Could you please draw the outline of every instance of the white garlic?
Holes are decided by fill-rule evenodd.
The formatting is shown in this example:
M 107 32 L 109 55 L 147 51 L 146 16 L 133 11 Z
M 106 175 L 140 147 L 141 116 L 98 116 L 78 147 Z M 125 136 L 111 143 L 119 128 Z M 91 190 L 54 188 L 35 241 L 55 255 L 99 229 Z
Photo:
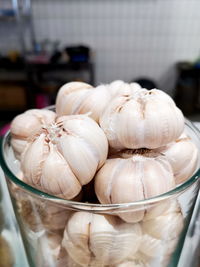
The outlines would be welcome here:
M 36 201 L 34 198 L 34 200 L 20 189 L 19 187 L 17 191 L 15 189 L 15 194 L 13 195 L 13 191 L 10 193 L 16 198 L 15 199 L 18 213 L 20 214 L 21 221 L 23 224 L 24 228 L 28 227 L 29 231 L 30 229 L 34 232 L 37 232 L 45 230 L 55 231 L 56 230 L 63 230 L 65 227 L 67 221 L 71 213 L 71 211 L 66 209 L 65 208 L 54 205 L 47 201 L 43 201 L 40 199 Z
M 19 160 L 21 156 L 21 154 L 24 150 L 28 140 L 31 136 L 32 135 L 39 131 L 43 126 L 44 125 L 50 124 L 55 122 L 56 115 L 55 112 L 48 110 L 42 109 L 44 110 L 36 109 L 31 109 L 15 117 L 11 123 L 11 127 L 10 129 L 12 138 L 11 140 L 11 144 L 15 153 L 15 155 Z
M 183 222 L 183 217 L 178 204 L 175 199 L 166 211 L 161 215 L 152 219 L 147 218 L 140 223 L 143 233 L 141 243 L 139 250 L 146 255 L 155 259 L 157 258 L 161 262 L 166 261 L 168 257 L 172 254 L 180 236 L 180 232 L 182 231 L 184 225 Z M 166 265 L 158 264 L 162 266 Z
M 129 84 L 124 82 L 125 81 L 120 80 L 116 80 L 107 85 L 107 88 L 113 98 L 114 97 L 120 95 L 130 94 L 130 93 L 141 89 L 141 86 L 137 83 L 133 83 Z
M 66 254 L 64 250 L 63 251 L 61 247 L 62 237 L 63 236 L 58 233 L 54 232 L 50 233 L 52 232 L 47 233 L 45 231 L 43 235 L 39 237 L 37 245 L 37 250 L 36 261 L 37 267 L 51 267 L 49 266 L 60 267 L 67 266 L 68 259 Z
M 156 218 L 157 217 L 160 215 L 165 215 L 174 212 L 174 213 L 178 213 L 181 212 L 181 209 L 179 204 L 177 200 L 175 199 L 168 199 L 160 201 L 159 202 L 159 206 L 157 202 L 154 203 L 150 205 L 146 206 L 146 210 L 145 215 L 143 219 L 143 221 L 145 221 Z
M 179 212 L 170 212 L 170 213 L 158 216 L 157 218 L 152 219 L 141 222 L 141 225 L 144 232 L 149 235 L 155 238 L 165 240 L 170 240 L 174 239 L 178 237 L 183 228 L 183 217 L 181 213 Z
M 183 182 L 192 176 L 197 169 L 199 165 L 199 154 L 198 149 L 194 143 L 192 141 L 186 134 L 182 134 L 176 141 L 169 144 L 165 147 L 164 148 L 160 148 L 159 150 L 162 154 L 166 156 L 172 167 L 174 173 L 176 184 L 179 184 Z
M 69 220 L 66 226 L 62 243 L 67 252 L 73 260 L 82 266 L 97 266 L 90 263 L 93 262 L 98 262 L 98 266 L 101 266 L 115 264 L 125 259 L 130 255 L 134 255 L 137 251 L 140 244 L 140 240 L 141 232 L 140 228 L 138 224 L 129 224 L 125 223 L 118 218 L 114 216 L 94 214 L 86 212 L 75 212 Z
M 73 115 L 71 116 L 64 116 L 59 118 L 52 124 L 44 126 L 42 130 L 35 135 L 33 139 L 29 141 L 21 157 L 21 167 L 27 183 L 43 191 L 53 195 L 67 199 L 71 199 L 78 195 L 81 189 L 82 185 L 89 183 L 94 176 L 96 171 L 102 166 L 106 159 L 108 150 L 108 144 L 104 133 L 95 121 L 84 115 Z
M 101 85 L 95 88 L 93 88 L 89 85 L 85 83 L 77 82 L 73 82 L 66 84 L 62 87 L 58 93 L 56 101 L 56 111 L 59 116 L 64 115 L 79 114 L 83 114 L 88 113 L 94 120 L 98 122 L 99 117 L 104 110 L 111 98 L 111 96 L 107 89 L 105 85 Z
M 102 168 L 98 172 L 95 177 L 95 191 L 100 203 L 104 204 L 119 203 L 128 203 L 156 196 L 171 190 L 175 185 L 174 178 L 171 167 L 167 160 L 160 154 L 152 152 L 144 152 L 144 154 L 132 154 L 132 150 L 125 153 L 121 153 L 121 158 L 108 159 Z M 128 222 L 136 222 L 142 220 L 144 216 L 145 207 L 141 209 L 140 205 L 140 209 L 129 212 L 118 213 L 121 218 Z
M 128 94 L 115 97 L 108 107 L 106 109 L 100 118 L 99 122 L 107 137 L 111 147 L 118 149 L 128 148 L 131 149 L 146 148 L 153 149 L 167 144 L 177 139 L 182 133 L 184 125 L 184 118 L 182 113 L 176 106 L 173 100 L 165 93 L 157 89 L 153 89 L 149 91 L 145 89 L 140 89 Z
M 129 257 L 129 258 L 122 262 L 111 267 L 149 267 L 151 266 L 150 262 L 150 258 L 146 255 L 140 252 L 138 252 L 132 256 Z

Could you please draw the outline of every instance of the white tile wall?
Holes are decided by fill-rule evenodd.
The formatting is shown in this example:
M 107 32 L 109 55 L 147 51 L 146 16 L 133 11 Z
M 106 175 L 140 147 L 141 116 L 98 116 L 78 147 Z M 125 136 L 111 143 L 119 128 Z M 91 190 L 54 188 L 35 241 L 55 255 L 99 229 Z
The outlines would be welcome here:
M 72 44 L 84 44 L 88 45 L 93 49 L 96 72 L 96 84 L 113 81 L 115 79 L 122 79 L 126 81 L 130 81 L 141 76 L 146 76 L 155 80 L 160 88 L 172 94 L 174 86 L 175 76 L 176 72 L 174 66 L 175 62 L 182 60 L 195 60 L 200 54 L 200 0 L 89 0 L 32 0 L 34 23 L 37 40 L 40 41 L 46 38 L 53 40 L 60 40 L 61 47 Z M 0 27 L 0 48 L 8 48 L 7 44 L 12 45 L 5 40 L 7 36 L 3 37 L 2 36 Z

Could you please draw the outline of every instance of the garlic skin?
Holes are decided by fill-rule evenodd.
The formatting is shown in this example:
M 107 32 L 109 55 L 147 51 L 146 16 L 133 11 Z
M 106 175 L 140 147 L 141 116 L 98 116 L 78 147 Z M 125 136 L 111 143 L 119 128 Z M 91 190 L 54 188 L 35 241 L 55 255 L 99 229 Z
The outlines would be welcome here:
M 59 116 L 65 115 L 80 114 L 84 114 L 88 113 L 92 119 L 93 118 L 97 123 L 99 120 L 99 116 L 101 115 L 111 98 L 111 96 L 107 89 L 105 85 L 101 85 L 95 88 L 93 88 L 89 85 L 85 83 L 77 82 L 72 82 L 64 85 L 59 91 L 56 100 L 56 111 Z
M 122 149 L 126 148 L 133 149 L 145 148 L 154 149 L 165 145 L 177 139 L 183 131 L 184 125 L 184 118 L 182 112 L 178 109 L 170 96 L 160 90 L 154 89 L 151 90 L 141 89 L 128 94 L 117 96 L 113 100 L 103 113 L 99 120 L 101 128 L 103 129 L 107 137 L 111 147 L 117 149 Z
M 182 183 L 192 176 L 197 169 L 199 165 L 199 154 L 198 149 L 194 143 L 192 141 L 187 135 L 183 133 L 175 142 L 169 144 L 165 147 L 164 148 L 160 148 L 159 150 L 168 160 L 172 167 L 174 173 L 176 184 L 178 184 Z
M 125 223 L 115 216 L 104 215 L 94 214 L 86 212 L 75 212 L 69 220 L 66 226 L 62 243 L 62 245 L 66 250 L 69 255 L 74 261 L 82 266 L 104 266 L 108 265 L 115 264 L 126 259 L 130 255 L 134 255 L 138 249 L 140 242 L 141 230 L 139 225 L 137 224 L 132 225 Z M 98 263 L 98 265 L 94 265 L 94 261 Z
M 27 143 L 28 139 L 29 138 L 38 131 L 42 129 L 43 125 L 50 124 L 55 122 L 56 115 L 55 112 L 48 110 L 42 109 L 44 110 L 36 109 L 31 109 L 17 116 L 12 120 L 10 129 L 12 138 L 11 140 L 11 144 L 15 154 L 16 158 L 20 160 L 21 154 L 24 150 Z
M 173 173 L 170 165 L 166 159 L 161 154 L 152 152 L 147 152 L 143 154 L 132 154 L 132 150 L 131 152 L 121 153 L 121 158 L 108 159 L 103 166 L 97 173 L 95 177 L 95 190 L 97 197 L 102 204 L 127 203 L 150 198 L 168 191 L 175 187 L 175 183 Z M 137 222 L 143 219 L 145 211 L 145 206 L 142 210 L 140 206 L 140 210 L 132 212 L 124 212 L 117 215 L 127 222 Z
M 78 195 L 81 190 L 82 186 L 90 182 L 94 176 L 96 171 L 102 166 L 106 159 L 108 151 L 108 145 L 106 137 L 104 133 L 95 121 L 85 115 L 72 115 L 70 116 L 64 116 L 57 118 L 54 124 L 47 125 L 43 125 L 43 129 L 40 131 L 30 140 L 21 156 L 21 168 L 27 183 L 39 189 L 40 190 L 59 197 L 67 199 L 71 199 Z

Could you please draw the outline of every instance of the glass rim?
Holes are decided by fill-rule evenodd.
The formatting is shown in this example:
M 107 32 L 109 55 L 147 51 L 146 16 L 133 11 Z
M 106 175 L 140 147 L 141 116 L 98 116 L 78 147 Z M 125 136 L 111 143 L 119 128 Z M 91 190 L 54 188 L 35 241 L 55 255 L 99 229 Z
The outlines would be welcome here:
M 81 202 L 72 200 L 68 200 L 51 195 L 38 189 L 31 186 L 17 178 L 13 172 L 10 169 L 8 165 L 4 156 L 4 147 L 6 143 L 11 136 L 9 130 L 0 141 L 0 165 L 6 177 L 7 178 L 17 185 L 22 189 L 30 194 L 46 200 L 59 204 L 84 211 L 88 211 L 99 212 L 99 211 L 104 212 L 117 209 L 126 208 L 132 208 L 144 205 L 148 205 L 153 204 L 157 202 L 166 200 L 171 197 L 183 192 L 188 188 L 194 184 L 200 177 L 200 166 L 198 169 L 191 177 L 181 184 L 177 186 L 171 190 L 159 195 L 149 198 L 132 202 L 125 203 L 105 204 L 99 204 L 86 202 Z M 195 134 L 200 141 L 200 132 L 198 128 L 190 121 L 186 118 L 185 123 Z

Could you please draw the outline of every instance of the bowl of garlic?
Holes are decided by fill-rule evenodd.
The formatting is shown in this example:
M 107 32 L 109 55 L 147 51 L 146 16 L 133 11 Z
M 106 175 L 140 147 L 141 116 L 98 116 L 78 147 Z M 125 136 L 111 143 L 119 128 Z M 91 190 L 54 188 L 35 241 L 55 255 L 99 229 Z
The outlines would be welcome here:
M 77 267 L 119 267 L 148 266 L 152 267 L 177 266 L 179 255 L 176 248 L 181 246 L 192 212 L 199 187 L 200 168 L 200 133 L 190 121 L 186 120 L 170 96 L 158 89 L 147 90 L 136 83 L 129 84 L 122 81 L 115 81 L 109 84 L 94 87 L 82 82 L 71 82 L 62 86 L 58 92 L 55 105 L 44 109 L 30 109 L 12 119 L 10 130 L 2 140 L 0 155 L 1 166 L 4 172 L 31 266 L 44 267 L 48 266 Z

